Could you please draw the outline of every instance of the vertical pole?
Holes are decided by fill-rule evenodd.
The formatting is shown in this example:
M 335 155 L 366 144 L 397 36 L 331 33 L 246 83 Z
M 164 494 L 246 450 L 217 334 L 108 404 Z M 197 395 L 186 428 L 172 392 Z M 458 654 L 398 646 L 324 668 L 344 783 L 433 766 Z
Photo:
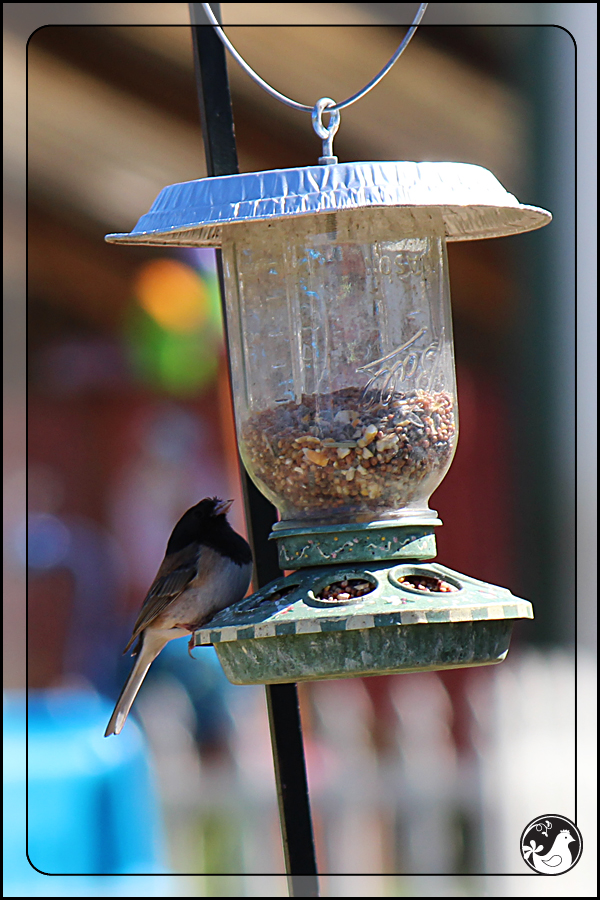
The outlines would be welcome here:
M 273 753 L 284 853 L 290 897 L 318 897 L 318 883 L 297 689 L 295 684 L 265 685 Z M 225 50 L 213 28 L 209 27 L 201 3 L 190 3 L 192 38 L 202 126 L 208 175 L 215 176 L 238 173 L 238 163 L 225 54 Z M 257 587 L 261 587 L 281 575 L 274 542 L 267 540 L 277 517 L 276 510 L 254 486 L 240 460 L 240 468 L 250 543 L 253 549 Z M 221 253 L 217 250 L 217 261 L 226 337 L 227 327 L 224 303 L 223 271 Z M 213 12 L 220 19 L 220 6 L 212 3 Z

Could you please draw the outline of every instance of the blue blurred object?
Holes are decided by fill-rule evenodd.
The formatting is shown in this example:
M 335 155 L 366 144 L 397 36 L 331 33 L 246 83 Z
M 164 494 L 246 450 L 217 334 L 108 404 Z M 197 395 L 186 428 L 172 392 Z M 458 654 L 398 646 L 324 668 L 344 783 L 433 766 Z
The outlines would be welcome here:
M 113 706 L 90 690 L 49 690 L 29 693 L 28 788 L 28 848 L 30 861 L 42 874 L 38 874 L 27 861 L 25 853 L 25 694 L 4 694 L 4 860 L 5 896 L 167 896 L 172 878 L 71 878 L 62 876 L 146 874 L 165 873 L 165 846 L 160 819 L 157 795 L 142 734 L 133 723 L 116 739 L 104 739 L 103 732 Z
M 169 641 L 150 669 L 146 681 L 150 684 L 160 681 L 166 673 L 176 678 L 187 693 L 195 713 L 195 739 L 202 749 L 227 742 L 234 726 L 229 707 L 228 699 L 232 691 L 240 688 L 231 684 L 226 677 L 213 647 L 196 648 L 191 659 L 188 653 L 188 637 Z
M 113 626 L 125 586 L 125 577 L 122 557 L 115 539 L 99 524 L 82 516 L 59 517 L 45 513 L 29 513 L 27 525 L 18 541 L 18 553 L 28 553 L 26 560 L 30 578 L 44 578 L 47 571 L 58 568 L 69 572 L 72 578 L 73 593 L 64 661 L 64 671 L 82 676 L 101 692 L 110 696 L 115 688 L 116 664 L 118 653 L 115 643 Z

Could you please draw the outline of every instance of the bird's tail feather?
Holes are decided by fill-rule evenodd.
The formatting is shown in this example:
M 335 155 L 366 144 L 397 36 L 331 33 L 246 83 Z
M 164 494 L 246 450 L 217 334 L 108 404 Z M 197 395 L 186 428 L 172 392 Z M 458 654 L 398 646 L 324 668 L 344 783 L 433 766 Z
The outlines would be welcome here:
M 119 734 L 122 729 L 134 701 L 151 664 L 170 638 L 155 632 L 145 632 L 143 636 L 143 642 L 136 659 L 135 663 L 118 699 L 104 735 L 106 737 L 112 734 Z

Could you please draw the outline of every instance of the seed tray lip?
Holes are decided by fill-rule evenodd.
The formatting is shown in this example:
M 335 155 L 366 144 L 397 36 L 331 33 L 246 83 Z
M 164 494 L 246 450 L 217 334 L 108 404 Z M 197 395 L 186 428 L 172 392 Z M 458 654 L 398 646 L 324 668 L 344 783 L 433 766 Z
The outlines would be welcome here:
M 337 571 L 333 574 L 324 573 L 320 581 L 307 591 L 307 598 L 302 601 L 307 607 L 337 609 L 354 605 L 361 602 L 365 602 L 366 598 L 377 591 L 380 586 L 378 579 L 360 569 L 352 569 Z M 330 584 L 334 584 L 344 580 L 360 580 L 372 584 L 372 590 L 356 597 L 352 597 L 345 601 L 321 599 L 316 595 Z
M 290 634 L 317 634 L 333 631 L 367 630 L 380 627 L 410 627 L 420 625 L 467 623 L 485 621 L 498 621 L 533 618 L 533 608 L 529 602 L 513 597 L 502 602 L 475 604 L 453 608 L 446 606 L 431 607 L 427 609 L 407 607 L 386 612 L 368 612 L 355 609 L 336 610 L 333 606 L 319 611 L 328 614 L 304 619 L 292 619 L 288 622 L 267 620 L 253 623 L 243 623 L 227 625 L 206 625 L 195 633 L 195 645 L 203 645 L 243 640 L 276 638 Z
M 409 564 L 401 564 L 398 569 L 402 568 L 403 572 L 396 574 L 396 568 L 388 572 L 388 579 L 392 585 L 404 591 L 423 596 L 427 596 L 433 594 L 452 594 L 459 593 L 464 590 L 464 585 L 455 575 L 436 573 L 422 566 L 412 566 Z M 423 591 L 413 587 L 400 580 L 400 576 L 404 578 L 413 576 L 417 576 L 431 578 L 437 578 L 441 581 L 446 582 L 453 586 L 456 590 L 447 592 L 437 591 Z

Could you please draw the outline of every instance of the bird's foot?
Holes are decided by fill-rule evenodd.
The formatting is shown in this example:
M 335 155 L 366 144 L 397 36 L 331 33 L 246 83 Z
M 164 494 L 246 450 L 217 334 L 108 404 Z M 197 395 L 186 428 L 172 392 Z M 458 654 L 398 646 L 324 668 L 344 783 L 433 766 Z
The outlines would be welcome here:
M 193 650 L 195 646 L 194 639 L 194 634 L 193 632 L 188 643 L 188 652 L 189 656 L 193 659 L 195 659 L 195 658 L 192 653 L 192 649 Z

